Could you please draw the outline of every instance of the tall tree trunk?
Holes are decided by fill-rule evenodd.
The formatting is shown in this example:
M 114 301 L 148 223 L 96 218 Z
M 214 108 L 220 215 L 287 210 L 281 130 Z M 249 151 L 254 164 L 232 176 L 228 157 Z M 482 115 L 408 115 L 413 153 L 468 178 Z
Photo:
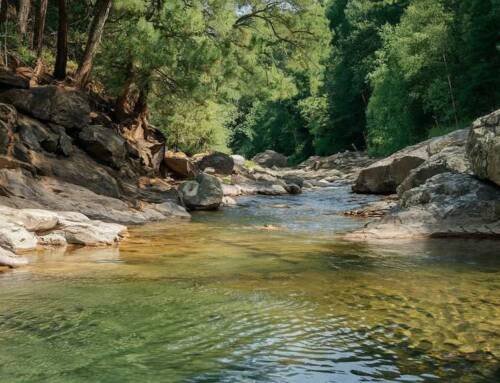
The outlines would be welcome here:
M 58 24 L 57 43 L 57 47 L 56 60 L 54 70 L 54 77 L 60 80 L 64 80 L 66 76 L 67 56 L 67 45 L 68 23 L 66 5 L 66 0 L 58 0 L 58 13 L 59 17 Z
M 457 130 L 459 126 L 457 109 L 456 104 L 451 78 L 450 71 L 449 71 L 447 58 L 445 52 L 443 52 L 443 61 L 444 61 L 447 78 L 450 96 L 451 101 L 454 115 L 455 123 L 455 127 Z
M 8 0 L 0 0 L 0 23 L 2 24 L 7 21 L 8 4 Z
M 76 75 L 76 81 L 79 86 L 84 86 L 88 80 L 92 69 L 93 60 L 100 43 L 106 21 L 112 4 L 112 0 L 98 0 L 96 7 L 95 14 L 91 24 L 88 39 L 83 58 L 79 65 Z
M 48 2 L 48 0 L 39 0 L 39 7 L 37 11 L 35 31 L 34 38 L 33 47 L 37 53 L 38 59 L 41 55 L 43 44 L 43 37 L 45 26 L 46 17 Z
M 25 36 L 27 32 L 29 15 L 30 9 L 30 0 L 18 0 L 18 7 L 17 11 L 18 23 L 19 33 L 20 31 L 21 36 Z

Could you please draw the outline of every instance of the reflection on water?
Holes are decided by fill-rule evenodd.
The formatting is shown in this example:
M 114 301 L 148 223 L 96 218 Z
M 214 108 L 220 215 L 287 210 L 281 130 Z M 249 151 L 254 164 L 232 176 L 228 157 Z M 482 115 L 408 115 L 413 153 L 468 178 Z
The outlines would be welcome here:
M 244 207 L 195 216 L 192 223 L 165 223 L 133 228 L 129 239 L 117 249 L 80 249 L 67 253 L 57 251 L 41 253 L 31 266 L 0 275 L 0 378 L 2 382 L 378 382 L 490 382 L 499 381 L 500 339 L 500 262 L 497 242 L 451 241 L 441 240 L 371 244 L 347 243 L 333 239 L 332 234 L 364 223 L 338 215 L 338 211 L 355 207 L 359 200 L 346 194 L 346 189 L 331 189 L 294 197 L 244 199 Z M 259 230 L 266 223 L 278 227 L 279 231 Z

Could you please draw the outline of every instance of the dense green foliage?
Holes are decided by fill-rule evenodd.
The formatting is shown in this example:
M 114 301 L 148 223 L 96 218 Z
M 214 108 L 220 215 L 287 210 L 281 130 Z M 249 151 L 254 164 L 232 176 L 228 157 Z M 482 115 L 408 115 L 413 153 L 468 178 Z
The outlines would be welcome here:
M 92 60 L 92 83 L 75 85 L 99 90 L 115 103 L 114 114 L 118 121 L 146 117 L 164 132 L 169 146 L 192 153 L 209 149 L 229 150 L 250 156 L 267 148 L 289 155 L 294 163 L 314 154 L 327 155 L 342 150 L 368 148 L 373 154 L 387 154 L 429 136 L 465 126 L 473 119 L 498 107 L 500 58 L 497 44 L 500 9 L 500 0 L 294 0 L 114 0 L 101 35 L 95 38 L 99 46 Z M 9 6 L 2 23 L 3 45 L 19 65 L 34 66 L 42 62 L 48 67 L 54 66 L 57 47 L 55 36 L 61 27 L 57 2 L 48 1 L 42 53 L 36 50 L 33 40 L 39 21 L 38 11 L 41 1 L 30 1 L 30 15 L 21 15 L 15 1 L 1 1 Z M 91 20 L 97 20 L 98 10 L 111 0 L 67 1 L 68 26 L 68 84 L 80 67 L 92 35 Z M 19 28 L 20 19 L 28 24 Z
M 328 58 L 322 62 L 325 69 L 322 79 L 323 85 L 313 94 L 302 91 L 277 102 L 267 103 L 267 108 L 259 100 L 256 107 L 249 110 L 247 119 L 241 117 L 238 132 L 243 130 L 249 138 L 256 137 L 242 144 L 241 138 L 234 142 L 236 148 L 250 155 L 268 146 L 300 159 L 312 153 L 326 155 L 342 150 L 367 147 L 373 154 L 384 155 L 428 137 L 465 126 L 473 119 L 499 107 L 500 69 L 499 50 L 496 44 L 500 13 L 500 1 L 493 0 L 330 0 L 326 13 L 333 37 Z

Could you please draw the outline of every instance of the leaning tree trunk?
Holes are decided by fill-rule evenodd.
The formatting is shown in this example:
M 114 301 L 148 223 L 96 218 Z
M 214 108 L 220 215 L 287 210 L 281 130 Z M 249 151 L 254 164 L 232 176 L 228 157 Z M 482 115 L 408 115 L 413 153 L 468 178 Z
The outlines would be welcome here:
M 58 0 L 58 13 L 59 17 L 58 24 L 57 43 L 57 47 L 56 60 L 54 70 L 54 77 L 60 80 L 64 80 L 66 76 L 67 56 L 67 45 L 68 23 L 66 5 L 66 0 Z
M 18 0 L 18 7 L 17 11 L 18 23 L 19 34 L 20 32 L 21 36 L 25 36 L 27 32 L 29 15 L 30 9 L 30 0 Z
M 46 14 L 47 12 L 48 0 L 39 0 L 39 6 L 38 11 L 36 17 L 36 23 L 34 37 L 33 47 L 37 54 L 38 59 L 41 56 L 43 44 L 43 36 L 45 28 Z
M 79 86 L 83 87 L 88 81 L 91 71 L 94 57 L 100 43 L 106 21 L 112 4 L 112 0 L 99 0 L 96 6 L 96 11 L 91 24 L 87 43 L 82 61 L 81 61 L 76 74 L 76 81 Z

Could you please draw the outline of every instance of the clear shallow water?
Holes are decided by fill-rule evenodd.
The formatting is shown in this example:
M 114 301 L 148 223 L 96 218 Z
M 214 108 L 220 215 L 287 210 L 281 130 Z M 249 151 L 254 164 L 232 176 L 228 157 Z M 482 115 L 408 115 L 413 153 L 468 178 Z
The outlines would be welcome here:
M 156 224 L 131 229 L 131 237 L 117 249 L 79 249 L 68 253 L 42 252 L 31 266 L 0 275 L 0 382 L 413 382 L 499 382 L 500 338 L 500 263 L 498 242 L 452 241 L 441 240 L 370 244 L 341 242 L 333 234 L 365 223 L 336 213 L 356 206 L 360 198 L 348 195 L 345 189 L 328 189 L 296 197 L 243 199 L 244 207 L 196 215 L 192 223 Z M 263 225 L 273 225 L 278 231 L 261 230 Z

